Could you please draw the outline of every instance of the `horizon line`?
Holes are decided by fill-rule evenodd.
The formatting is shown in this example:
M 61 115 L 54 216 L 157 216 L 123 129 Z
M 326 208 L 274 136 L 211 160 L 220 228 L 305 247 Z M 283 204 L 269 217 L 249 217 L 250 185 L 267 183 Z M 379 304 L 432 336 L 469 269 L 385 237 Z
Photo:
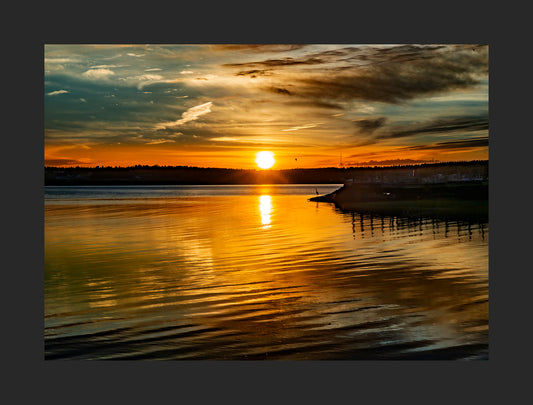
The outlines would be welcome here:
M 125 166 L 103 166 L 99 165 L 93 166 L 82 166 L 78 165 L 74 166 L 62 166 L 44 165 L 44 169 L 91 169 L 95 170 L 106 169 L 136 169 L 140 168 L 159 169 L 170 169 L 174 168 L 197 169 L 226 170 L 257 171 L 262 172 L 281 171 L 304 170 L 333 169 L 350 169 L 373 168 L 394 168 L 420 166 L 437 165 L 475 163 L 488 163 L 490 159 L 476 159 L 472 160 L 452 161 L 434 161 L 419 163 L 393 164 L 384 164 L 380 165 L 376 164 L 363 164 L 355 166 L 329 166 L 306 168 L 297 168 L 279 169 L 271 168 L 267 169 L 253 168 L 236 168 L 214 167 L 206 167 L 182 165 L 144 165 L 140 164 Z

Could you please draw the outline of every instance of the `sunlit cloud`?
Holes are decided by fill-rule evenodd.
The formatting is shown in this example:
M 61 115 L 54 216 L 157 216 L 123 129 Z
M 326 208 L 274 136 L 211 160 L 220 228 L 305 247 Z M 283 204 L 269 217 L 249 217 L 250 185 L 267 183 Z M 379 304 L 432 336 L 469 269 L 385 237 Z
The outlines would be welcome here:
M 136 79 L 141 82 L 137 85 L 137 86 L 139 90 L 142 90 L 146 85 L 155 83 L 163 81 L 163 76 L 162 76 L 158 74 L 144 74 L 142 75 L 137 77 Z
M 122 67 L 122 65 L 105 64 L 103 65 L 99 65 L 91 66 L 90 69 L 106 69 Z
M 84 72 L 82 75 L 90 79 L 105 79 L 115 74 L 112 70 L 105 68 L 98 68 L 96 69 L 90 69 Z
M 156 129 L 165 129 L 165 128 L 178 126 L 186 123 L 192 121 L 197 120 L 201 116 L 211 112 L 211 107 L 213 103 L 212 102 L 209 102 L 190 108 L 182 114 L 182 118 L 176 121 L 171 122 L 167 122 L 156 125 Z
M 50 96 L 51 96 L 63 94 L 69 93 L 69 91 L 65 90 L 56 90 L 58 91 L 53 91 L 46 94 Z
M 80 63 L 83 61 L 82 60 L 78 58 L 68 57 L 52 57 L 50 58 L 46 58 L 45 61 L 46 64 L 71 64 Z

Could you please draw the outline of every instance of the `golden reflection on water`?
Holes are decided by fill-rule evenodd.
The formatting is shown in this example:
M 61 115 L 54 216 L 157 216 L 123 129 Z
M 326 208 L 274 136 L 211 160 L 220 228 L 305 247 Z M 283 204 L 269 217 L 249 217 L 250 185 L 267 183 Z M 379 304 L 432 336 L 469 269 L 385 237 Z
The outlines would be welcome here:
M 341 213 L 329 204 L 309 203 L 306 196 L 287 196 L 270 193 L 252 196 L 185 198 L 138 204 L 133 202 L 68 205 L 51 204 L 45 205 L 45 335 L 49 338 L 77 330 L 81 340 L 84 330 L 118 329 L 125 324 L 132 328 L 139 346 L 130 347 L 131 352 L 147 354 L 157 346 L 153 343 L 142 344 L 143 330 L 151 331 L 150 339 L 162 339 L 161 347 L 188 348 L 202 358 L 260 356 L 277 350 L 295 358 L 307 358 L 302 353 L 314 353 L 314 358 L 332 358 L 336 349 L 340 358 L 349 358 L 360 349 L 379 347 L 388 342 L 408 345 L 427 341 L 434 346 L 488 342 L 488 225 L 468 227 L 458 223 L 410 222 Z M 174 328 L 186 328 L 191 337 L 179 337 Z M 316 349 L 317 344 L 332 345 L 329 354 Z M 62 347 L 49 345 L 50 352 L 60 353 Z M 116 342 L 127 345 L 117 331 Z M 68 327 L 86 321 L 88 326 Z M 96 345 L 91 356 L 99 357 Z M 205 331 L 194 335 L 196 329 Z
M 264 228 L 269 228 L 271 221 L 271 214 L 273 209 L 272 202 L 272 197 L 269 195 L 261 195 L 259 198 L 259 210 L 261 217 L 261 222 Z

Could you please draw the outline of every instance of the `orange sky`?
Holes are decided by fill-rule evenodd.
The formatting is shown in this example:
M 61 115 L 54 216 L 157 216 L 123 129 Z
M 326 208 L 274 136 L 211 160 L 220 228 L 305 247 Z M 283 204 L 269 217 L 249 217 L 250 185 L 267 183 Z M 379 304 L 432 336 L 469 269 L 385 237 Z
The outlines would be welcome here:
M 255 154 L 263 150 L 274 152 L 277 169 L 391 164 L 488 159 L 488 47 L 475 45 L 308 45 L 152 45 L 45 45 L 45 166 L 106 166 L 161 165 L 256 169 Z

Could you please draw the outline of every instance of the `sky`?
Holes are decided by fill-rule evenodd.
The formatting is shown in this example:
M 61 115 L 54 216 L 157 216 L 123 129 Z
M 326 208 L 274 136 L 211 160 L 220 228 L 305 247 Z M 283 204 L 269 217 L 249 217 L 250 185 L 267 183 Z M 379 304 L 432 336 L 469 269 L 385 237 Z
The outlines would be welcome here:
M 476 44 L 378 44 L 362 45 L 340 44 L 258 44 L 129 45 L 46 44 L 44 48 L 44 149 L 46 166 L 103 166 L 163 165 L 256 169 L 255 154 L 260 151 L 274 152 L 276 169 L 389 165 L 488 159 L 488 46 Z

